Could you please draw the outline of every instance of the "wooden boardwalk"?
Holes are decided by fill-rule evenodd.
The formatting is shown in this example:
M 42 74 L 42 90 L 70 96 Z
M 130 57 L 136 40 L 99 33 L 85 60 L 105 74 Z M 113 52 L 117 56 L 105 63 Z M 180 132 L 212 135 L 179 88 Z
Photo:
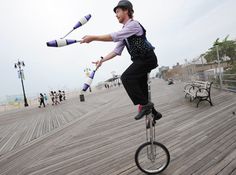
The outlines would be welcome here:
M 143 175 L 137 168 L 134 162 L 134 154 L 139 145 L 145 142 L 145 133 L 144 120 L 136 121 L 133 118 L 137 111 L 130 101 L 123 88 L 106 89 L 86 96 L 86 101 L 82 104 L 78 98 L 70 99 L 55 107 L 49 106 L 44 109 L 35 108 L 0 114 L 0 174 L 18 175 L 43 175 L 47 174 L 58 175 Z M 161 175 L 189 175 L 193 174 L 208 175 L 236 175 L 236 115 L 232 114 L 236 111 L 236 94 L 223 91 L 213 90 L 212 99 L 214 106 L 212 107 L 207 103 L 204 102 L 196 109 L 196 103 L 190 103 L 188 100 L 184 99 L 183 84 L 178 83 L 169 87 L 163 80 L 153 80 L 152 85 L 152 100 L 157 108 L 164 116 L 157 124 L 156 130 L 157 140 L 162 143 L 170 150 L 171 160 L 169 167 Z

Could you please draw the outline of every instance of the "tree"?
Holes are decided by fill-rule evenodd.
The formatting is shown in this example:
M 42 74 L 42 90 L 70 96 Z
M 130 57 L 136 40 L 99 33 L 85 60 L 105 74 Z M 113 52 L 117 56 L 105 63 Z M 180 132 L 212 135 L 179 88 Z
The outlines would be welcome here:
M 215 39 L 217 40 L 213 43 L 213 47 L 212 47 L 204 54 L 204 58 L 208 61 L 206 62 L 214 62 L 212 61 L 217 60 L 217 55 L 216 46 L 218 45 L 220 59 L 221 58 L 225 56 L 229 56 L 227 57 L 231 58 L 231 62 L 233 65 L 236 60 L 236 41 L 234 40 L 228 40 L 229 36 L 228 34 L 221 42 L 219 38 Z

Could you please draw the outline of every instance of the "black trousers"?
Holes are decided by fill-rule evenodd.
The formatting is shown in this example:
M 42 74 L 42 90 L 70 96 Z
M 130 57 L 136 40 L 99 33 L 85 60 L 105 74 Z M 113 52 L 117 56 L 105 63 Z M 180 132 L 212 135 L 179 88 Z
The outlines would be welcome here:
M 144 105 L 148 103 L 148 92 L 147 75 L 150 71 L 158 66 L 157 62 L 157 58 L 154 52 L 152 51 L 142 57 L 137 57 L 133 58 L 133 62 L 125 71 L 122 75 L 121 78 L 123 84 L 125 89 L 133 103 L 135 105 L 139 104 Z
M 40 102 L 40 108 L 43 103 L 44 108 L 45 106 L 44 100 L 41 99 Z

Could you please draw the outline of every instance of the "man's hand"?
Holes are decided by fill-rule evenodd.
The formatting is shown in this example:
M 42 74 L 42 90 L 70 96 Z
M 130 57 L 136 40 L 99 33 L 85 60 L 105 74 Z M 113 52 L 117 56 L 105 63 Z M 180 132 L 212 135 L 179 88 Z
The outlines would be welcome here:
M 91 35 L 88 35 L 84 36 L 80 42 L 81 44 L 84 43 L 89 43 L 93 41 L 94 41 L 95 37 Z
M 96 67 L 99 68 L 102 64 L 102 60 L 99 60 L 91 63 L 96 64 Z

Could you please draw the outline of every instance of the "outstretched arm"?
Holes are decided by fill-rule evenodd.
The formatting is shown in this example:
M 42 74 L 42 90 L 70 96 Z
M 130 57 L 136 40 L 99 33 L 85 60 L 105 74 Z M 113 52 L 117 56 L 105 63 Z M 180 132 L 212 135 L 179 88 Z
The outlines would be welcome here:
M 113 37 L 109 34 L 105 34 L 107 35 L 87 35 L 83 37 L 81 42 L 79 43 L 89 43 L 93 41 L 113 41 L 112 38 Z
M 111 59 L 115 57 L 116 56 L 118 55 L 116 53 L 112 51 L 112 52 L 105 56 L 105 58 L 104 56 L 102 60 L 99 60 L 91 63 L 96 64 L 96 65 L 98 69 L 102 64 L 102 63 Z

